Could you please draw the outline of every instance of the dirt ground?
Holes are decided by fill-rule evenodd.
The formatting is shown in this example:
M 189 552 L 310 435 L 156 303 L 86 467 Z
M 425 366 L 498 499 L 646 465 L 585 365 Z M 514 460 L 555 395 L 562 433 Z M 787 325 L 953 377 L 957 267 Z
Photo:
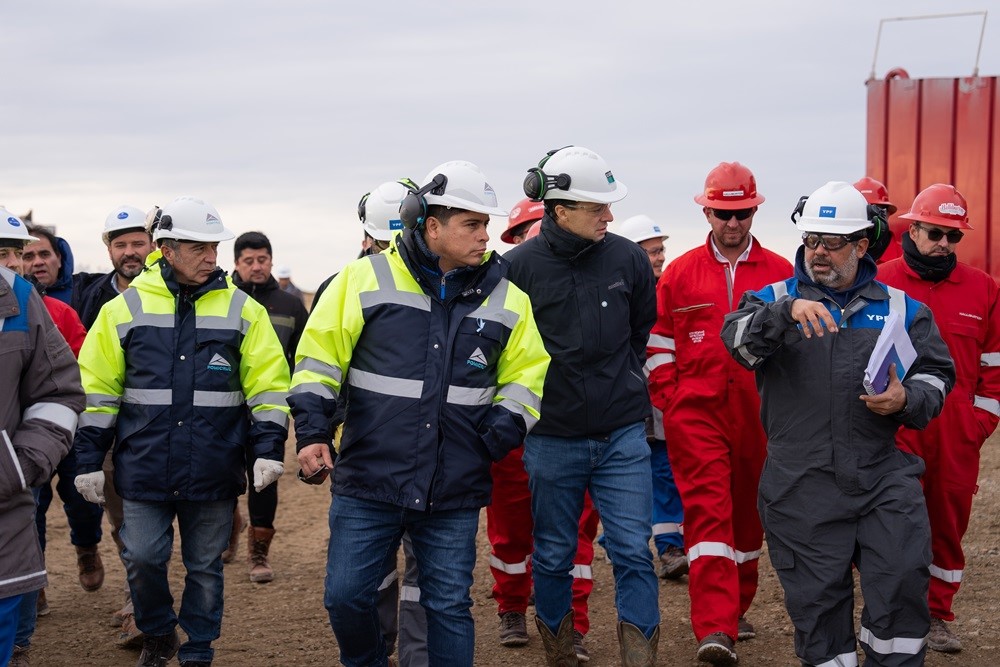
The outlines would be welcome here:
M 250 584 L 243 561 L 226 565 L 225 617 L 214 664 L 220 667 L 256 665 L 337 665 L 338 652 L 322 603 L 329 489 L 295 482 L 290 446 L 286 473 L 280 483 L 280 499 L 272 557 L 277 579 L 268 585 Z M 108 574 L 104 587 L 88 594 L 78 585 L 75 562 L 63 513 L 55 502 L 49 512 L 48 562 L 50 615 L 40 619 L 30 654 L 33 666 L 133 666 L 138 652 L 115 647 L 116 629 L 107 624 L 112 612 L 122 606 L 124 573 L 108 534 L 100 546 Z M 966 544 L 968 562 L 961 592 L 957 598 L 955 629 L 964 641 L 965 651 L 951 657 L 929 651 L 928 666 L 994 667 L 1000 663 L 1000 507 L 1000 437 L 994 436 L 985 446 L 979 491 Z M 757 627 L 757 639 L 739 643 L 740 665 L 781 666 L 799 665 L 793 654 L 791 625 L 783 606 L 781 590 L 766 555 L 761 560 L 761 587 L 747 618 Z M 489 597 L 492 581 L 488 566 L 489 548 L 484 524 L 479 533 L 480 554 L 472 593 L 476 623 L 476 665 L 544 665 L 543 648 L 531 622 L 529 645 L 518 649 L 502 648 L 496 641 L 497 622 L 495 602 Z M 687 586 L 682 583 L 661 582 L 660 604 L 663 620 L 659 653 L 660 665 L 695 666 L 696 643 L 689 626 Z M 600 548 L 593 567 L 595 584 L 590 603 L 592 627 L 587 639 L 594 667 L 618 664 L 612 572 Z M 183 570 L 177 557 L 172 572 L 174 595 L 179 599 Z M 245 553 L 245 539 L 241 541 L 241 553 Z

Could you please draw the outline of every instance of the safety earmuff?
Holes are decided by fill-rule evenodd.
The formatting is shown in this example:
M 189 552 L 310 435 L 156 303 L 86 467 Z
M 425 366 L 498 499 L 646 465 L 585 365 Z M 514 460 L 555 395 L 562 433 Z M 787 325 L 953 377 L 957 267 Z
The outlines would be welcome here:
M 424 223 L 427 215 L 427 203 L 425 197 L 426 193 L 439 196 L 444 195 L 448 180 L 446 174 L 437 174 L 432 180 L 423 186 L 407 194 L 401 203 L 399 210 L 400 219 L 406 228 L 415 229 Z
M 871 256 L 873 260 L 877 261 L 884 253 L 888 248 L 892 239 L 892 233 L 888 223 L 888 215 L 883 207 L 875 204 L 868 204 L 867 215 L 872 224 L 866 231 L 866 236 L 869 241 L 869 246 L 866 253 Z
M 798 218 L 803 215 L 804 209 L 805 204 L 808 199 L 808 195 L 802 195 L 799 199 L 793 210 L 790 217 L 793 224 L 797 224 Z
M 564 147 L 548 151 L 536 167 L 528 169 L 528 173 L 523 182 L 523 190 L 526 196 L 534 201 L 541 201 L 550 189 L 568 190 L 571 184 L 571 175 L 564 173 L 552 176 L 545 173 L 543 169 L 547 161 L 557 152 L 571 146 Z

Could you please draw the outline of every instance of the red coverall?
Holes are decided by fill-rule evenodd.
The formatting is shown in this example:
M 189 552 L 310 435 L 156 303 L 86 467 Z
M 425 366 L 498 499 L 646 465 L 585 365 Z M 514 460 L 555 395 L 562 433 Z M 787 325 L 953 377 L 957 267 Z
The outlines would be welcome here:
M 755 597 L 763 533 L 757 509 L 757 489 L 766 452 L 766 437 L 760 421 L 760 405 L 754 374 L 736 364 L 719 338 L 725 314 L 736 310 L 743 293 L 793 276 L 791 263 L 754 242 L 737 265 L 734 282 L 730 263 L 717 259 L 710 237 L 705 244 L 678 257 L 666 268 L 657 285 L 658 319 L 652 330 L 648 346 L 649 385 L 652 403 L 664 412 L 664 427 L 670 461 L 684 509 L 684 540 L 690 564 L 689 583 L 692 628 L 698 640 L 718 631 L 736 639 L 738 617 L 744 614 Z
M 492 502 L 487 508 L 487 531 L 492 550 L 489 563 L 495 581 L 493 593 L 498 605 L 498 615 L 512 611 L 525 613 L 531 590 L 530 556 L 533 550 L 531 502 L 527 475 L 522 459 L 524 448 L 520 446 L 512 451 L 503 459 L 492 464 L 493 489 Z M 572 602 L 575 629 L 585 636 L 589 629 L 588 599 L 593 587 L 592 565 L 599 515 L 587 493 L 579 524 L 579 541 L 573 569 Z
M 71 307 L 63 302 L 48 296 L 42 296 L 43 302 L 57 328 L 63 336 L 75 356 L 78 356 L 87 333 L 76 311 Z
M 902 257 L 879 266 L 877 280 L 898 288 L 929 307 L 954 360 L 957 376 L 955 387 L 946 399 L 941 414 L 923 431 L 900 429 L 896 442 L 902 449 L 921 456 L 926 464 L 923 484 L 931 528 L 932 556 L 929 602 L 931 617 L 953 621 L 952 602 L 962 579 L 965 562 L 961 541 L 968 527 L 973 496 L 976 492 L 981 447 L 1000 421 L 1000 291 L 992 276 L 959 262 L 948 278 L 938 282 L 923 280 L 906 264 Z

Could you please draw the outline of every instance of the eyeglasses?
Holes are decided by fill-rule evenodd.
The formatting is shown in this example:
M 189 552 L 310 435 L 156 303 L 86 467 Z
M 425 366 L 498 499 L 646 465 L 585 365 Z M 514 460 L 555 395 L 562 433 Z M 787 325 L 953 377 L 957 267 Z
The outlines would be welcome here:
M 713 215 L 722 221 L 727 222 L 734 217 L 739 221 L 744 221 L 751 217 L 754 211 L 753 207 L 744 209 L 732 210 L 717 209 L 713 209 Z
M 580 204 L 566 204 L 565 206 L 573 210 L 580 210 L 594 216 L 600 216 L 610 211 L 610 204 L 599 205 L 595 208 L 584 206 Z
M 821 243 L 827 251 L 834 251 L 842 249 L 848 244 L 858 242 L 862 237 L 851 235 L 839 235 L 808 233 L 802 233 L 802 240 L 804 245 L 811 250 L 815 250 Z
M 914 223 L 915 226 L 924 231 L 931 242 L 939 242 L 943 237 L 947 238 L 948 243 L 955 244 L 961 241 L 964 236 L 963 232 L 959 230 L 951 230 L 946 232 L 940 229 L 924 227 L 919 223 Z
M 372 246 L 378 248 L 380 252 L 386 250 L 390 247 L 391 241 L 385 241 L 373 239 L 372 242 Z

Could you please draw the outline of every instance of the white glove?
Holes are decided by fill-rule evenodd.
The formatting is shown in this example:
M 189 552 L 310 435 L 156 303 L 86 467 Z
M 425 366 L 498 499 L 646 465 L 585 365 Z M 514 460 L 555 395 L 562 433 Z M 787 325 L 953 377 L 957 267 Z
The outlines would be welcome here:
M 74 484 L 78 492 L 89 502 L 103 505 L 105 502 L 104 490 L 105 484 L 105 475 L 103 471 L 90 472 L 92 473 L 81 474 L 75 477 Z
M 282 462 L 259 458 L 255 460 L 253 467 L 253 482 L 255 490 L 259 492 L 279 479 L 284 472 L 284 468 Z

